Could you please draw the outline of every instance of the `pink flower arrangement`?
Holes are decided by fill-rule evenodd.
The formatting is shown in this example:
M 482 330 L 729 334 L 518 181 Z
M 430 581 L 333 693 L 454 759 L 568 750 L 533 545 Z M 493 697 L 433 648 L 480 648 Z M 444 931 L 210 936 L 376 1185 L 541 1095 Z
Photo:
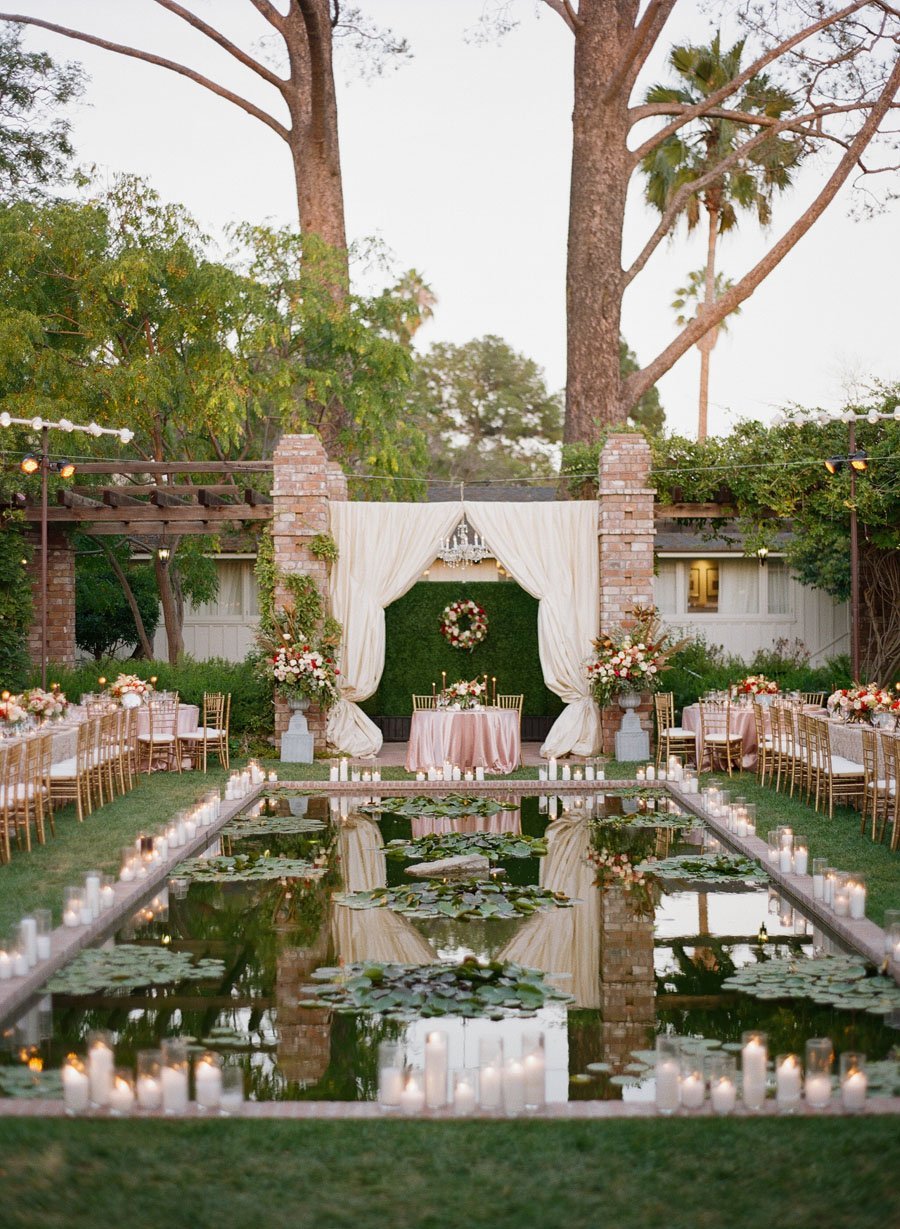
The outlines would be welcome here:
M 441 698 L 442 706 L 457 706 L 462 709 L 476 707 L 483 702 L 483 697 L 486 697 L 487 687 L 484 681 L 477 679 L 473 680 L 458 680 L 445 689 L 442 693 Z
M 831 714 L 849 722 L 862 722 L 871 723 L 874 714 L 889 712 L 895 709 L 896 701 L 892 693 L 882 688 L 877 683 L 869 683 L 865 685 L 856 685 L 850 688 L 837 690 L 828 697 L 827 708 Z
M 21 696 L 11 696 L 5 700 L 0 700 L 0 722 L 10 725 L 14 725 L 24 720 L 28 715 L 26 711 L 20 703 Z
M 776 680 L 767 679 L 763 674 L 746 676 L 736 686 L 737 693 L 756 695 L 774 695 L 780 693 L 780 687 Z
M 19 703 L 25 708 L 26 712 L 38 718 L 42 721 L 59 717 L 65 713 L 68 707 L 68 702 L 64 694 L 58 690 L 49 692 L 38 688 L 33 688 L 18 697 Z
M 153 684 L 149 681 L 140 679 L 137 675 L 120 673 L 107 689 L 106 694 L 120 701 L 127 695 L 136 695 L 142 700 L 154 690 Z
M 598 703 L 607 704 L 614 695 L 628 691 L 643 692 L 656 690 L 661 682 L 661 672 L 670 668 L 669 659 L 686 641 L 673 643 L 668 633 L 663 631 L 654 608 L 634 608 L 633 613 L 636 627 L 594 640 L 595 658 L 586 665 L 587 675 Z

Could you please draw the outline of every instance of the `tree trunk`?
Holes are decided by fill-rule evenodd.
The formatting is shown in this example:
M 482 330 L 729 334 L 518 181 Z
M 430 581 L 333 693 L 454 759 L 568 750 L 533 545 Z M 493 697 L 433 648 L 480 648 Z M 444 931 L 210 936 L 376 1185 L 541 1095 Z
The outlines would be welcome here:
M 119 583 L 135 622 L 140 647 L 146 659 L 152 659 L 153 653 L 138 604 L 126 573 L 116 557 L 114 552 L 101 537 L 93 539 L 103 552 Z
M 626 0 L 582 0 L 575 40 L 573 138 L 567 269 L 567 369 L 565 442 L 594 440 L 599 426 L 626 420 L 621 405 L 619 350 L 621 302 L 624 284 L 621 266 L 623 223 L 630 172 L 627 138 L 629 129 L 628 101 L 621 90 L 606 98 L 609 78 L 621 58 L 633 28 L 636 5 Z
M 169 564 L 161 560 L 157 554 L 154 559 L 155 574 L 160 597 L 167 640 L 168 659 L 170 664 L 175 665 L 183 653 L 183 645 L 182 624 L 179 615 L 179 608 L 169 569 Z M 175 547 L 173 543 L 172 552 L 174 556 Z
M 713 327 L 697 344 L 701 358 L 698 422 L 698 441 L 703 441 L 707 438 L 709 391 L 709 377 L 711 353 L 717 337 L 717 327 Z M 715 296 L 715 271 L 716 249 L 719 214 L 717 207 L 708 205 L 708 248 L 705 278 L 704 300 L 701 310 L 707 312 L 711 310 Z

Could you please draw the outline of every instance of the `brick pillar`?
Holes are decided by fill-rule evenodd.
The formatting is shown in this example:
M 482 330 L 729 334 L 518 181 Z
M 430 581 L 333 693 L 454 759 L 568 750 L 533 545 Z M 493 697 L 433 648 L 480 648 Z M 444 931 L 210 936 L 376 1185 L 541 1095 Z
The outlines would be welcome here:
M 648 485 L 651 457 L 649 445 L 642 435 L 622 432 L 610 435 L 601 453 L 599 471 L 600 627 L 607 633 L 634 622 L 629 613 L 635 605 L 650 606 L 653 602 L 654 490 Z M 603 713 L 603 752 L 613 754 L 614 738 L 621 714 L 616 704 Z M 648 703 L 639 710 L 642 726 L 650 728 L 652 707 Z
M 64 530 L 50 526 L 48 537 L 48 571 L 47 662 L 73 667 L 75 663 L 75 559 L 69 536 Z M 29 532 L 29 541 L 33 548 L 31 561 L 26 572 L 32 588 L 33 604 L 33 618 L 28 637 L 28 654 L 34 666 L 39 668 L 41 656 L 41 574 L 40 541 L 38 534 Z M 53 680 L 48 677 L 48 685 Z
M 308 543 L 315 536 L 329 531 L 329 500 L 347 498 L 347 480 L 338 464 L 330 462 L 321 441 L 315 435 L 284 435 L 273 455 L 273 525 L 274 563 L 279 572 L 286 574 L 306 574 L 314 579 L 325 602 L 328 597 L 328 564 L 310 554 Z M 325 714 L 313 704 L 307 712 L 308 725 L 318 750 L 324 750 Z M 277 739 L 287 728 L 290 716 L 286 702 L 276 696 L 275 707 L 275 730 Z M 284 602 L 288 595 L 282 586 L 276 586 L 275 603 Z
M 656 985 L 654 965 L 653 909 L 643 909 L 624 887 L 614 883 L 601 889 L 600 960 L 600 987 L 602 1030 L 602 1058 L 620 1071 L 631 1061 L 631 1050 L 646 1048 L 655 1029 L 656 1009 Z

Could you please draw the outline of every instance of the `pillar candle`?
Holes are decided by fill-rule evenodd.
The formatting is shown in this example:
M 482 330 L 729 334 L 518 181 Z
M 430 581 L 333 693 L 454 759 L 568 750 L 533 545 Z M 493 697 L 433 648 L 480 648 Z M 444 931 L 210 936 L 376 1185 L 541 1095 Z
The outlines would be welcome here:
M 188 1073 L 186 1067 L 181 1066 L 175 1067 L 164 1066 L 161 1073 L 162 1108 L 166 1114 L 175 1114 L 186 1113 L 188 1106 Z
M 550 757 L 548 764 L 548 780 L 553 781 L 557 780 L 557 761 L 555 757 Z
M 854 919 L 863 919 L 865 916 L 866 898 L 866 889 L 865 885 L 854 881 L 849 884 L 849 897 L 850 917 Z
M 198 1107 L 202 1109 L 217 1110 L 220 1106 L 222 1087 L 222 1074 L 220 1066 L 213 1059 L 203 1058 L 196 1062 L 194 1070 L 195 1074 L 195 1094 Z
M 743 1046 L 742 1053 L 743 1100 L 748 1109 L 755 1110 L 760 1109 L 765 1101 L 766 1087 L 767 1048 L 765 1042 L 752 1036 Z
M 90 1102 L 89 1079 L 82 1063 L 71 1054 L 63 1067 L 62 1076 L 64 1105 L 66 1112 L 72 1114 L 87 1111 Z
M 710 1096 L 712 1108 L 717 1115 L 727 1115 L 734 1111 L 736 1100 L 736 1087 L 733 1081 L 727 1077 L 722 1077 L 714 1082 L 711 1087 Z
M 494 1109 L 499 1108 L 501 1101 L 501 1075 L 499 1067 L 493 1064 L 488 1064 L 481 1068 L 479 1079 L 479 1102 L 482 1109 Z
M 586 781 L 593 781 L 595 778 L 595 766 L 590 764 L 585 766 L 584 775 Z
M 101 908 L 105 911 L 112 907 L 115 902 L 115 889 L 109 884 L 105 884 L 101 889 Z
M 121 1116 L 125 1116 L 131 1113 L 134 1103 L 134 1092 L 130 1081 L 122 1076 L 116 1076 L 111 1086 L 108 1105 L 111 1113 Z
M 795 874 L 805 876 L 808 872 L 808 847 L 804 846 L 796 846 L 794 850 L 794 864 L 793 868 Z
M 566 763 L 561 766 L 561 781 L 569 781 L 571 778 L 571 773 L 570 764 Z
M 28 963 L 29 967 L 34 967 L 38 961 L 37 942 L 37 920 L 33 917 L 26 917 L 21 920 L 19 928 L 21 946 Z
M 661 1112 L 666 1114 L 673 1113 L 678 1107 L 680 1103 L 680 1072 L 679 1065 L 675 1058 L 663 1058 L 657 1060 L 655 1071 L 656 1092 L 655 1097 L 657 1109 Z
M 475 1091 L 471 1081 L 464 1079 L 459 1079 L 454 1090 L 453 1108 L 458 1115 L 467 1115 L 472 1113 L 475 1107 Z
M 400 1106 L 403 1089 L 403 1077 L 401 1067 L 393 1065 L 386 1065 L 379 1070 L 379 1085 L 378 1100 L 383 1107 L 395 1108 Z
M 867 1076 L 862 1070 L 855 1070 L 845 1076 L 842 1082 L 841 1093 L 842 1104 L 844 1109 L 851 1112 L 857 1112 L 864 1109 L 867 1095 Z
M 810 1107 L 818 1109 L 827 1107 L 831 1100 L 831 1080 L 829 1075 L 821 1073 L 808 1076 L 806 1083 L 806 1101 Z
M 783 873 L 790 873 L 792 869 L 793 858 L 790 845 L 782 845 L 779 855 L 779 870 Z
M 139 1075 L 137 1081 L 137 1103 L 140 1108 L 146 1110 L 157 1110 L 161 1107 L 162 1095 L 160 1080 L 151 1075 Z
M 525 1075 L 522 1063 L 517 1060 L 511 1060 L 504 1067 L 502 1079 L 503 1103 L 505 1114 L 514 1115 L 521 1113 L 525 1107 Z
M 425 1097 L 420 1078 L 412 1074 L 408 1079 L 400 1097 L 400 1106 L 402 1111 L 407 1114 L 419 1114 L 424 1107 Z
M 331 765 L 329 769 L 329 782 L 337 782 L 339 778 L 339 769 L 337 765 Z
M 0 980 L 9 980 L 12 976 L 13 966 L 13 962 L 9 954 L 4 950 L 0 950 Z
M 484 782 L 485 778 L 485 770 L 484 766 L 478 765 L 475 770 L 475 780 L 478 782 Z
M 447 1035 L 440 1030 L 427 1034 L 425 1046 L 425 1102 L 429 1108 L 441 1108 L 447 1104 L 448 1055 Z
M 108 1104 L 113 1081 L 114 1067 L 114 1054 L 112 1048 L 105 1041 L 97 1040 L 91 1044 L 88 1057 L 88 1073 L 90 1089 L 90 1098 L 94 1105 L 103 1106 Z
M 783 1057 L 776 1067 L 776 1102 L 779 1110 L 783 1112 L 792 1112 L 800 1107 L 802 1088 L 802 1074 L 799 1062 L 795 1055 L 788 1055 Z
M 523 1064 L 524 1069 L 525 1101 L 528 1106 L 534 1108 L 540 1108 L 544 1106 L 546 1098 L 546 1083 L 545 1060 L 543 1050 L 539 1048 L 525 1056 Z
M 703 1105 L 705 1098 L 705 1084 L 702 1076 L 695 1072 L 691 1072 L 682 1078 L 680 1088 L 680 1099 L 683 1106 L 688 1109 L 697 1109 Z

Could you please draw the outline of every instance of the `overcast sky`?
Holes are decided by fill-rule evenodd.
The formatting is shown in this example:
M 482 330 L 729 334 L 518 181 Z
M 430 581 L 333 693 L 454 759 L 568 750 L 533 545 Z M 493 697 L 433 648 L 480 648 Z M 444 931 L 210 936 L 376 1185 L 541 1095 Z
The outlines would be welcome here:
M 414 57 L 400 69 L 368 85 L 338 63 L 340 133 L 349 237 L 378 236 L 394 253 L 398 269 L 417 268 L 439 297 L 434 320 L 420 333 L 420 345 L 496 333 L 541 364 L 553 389 L 565 382 L 565 259 L 570 151 L 572 38 L 561 20 L 537 0 L 516 0 L 521 25 L 499 44 L 475 45 L 464 37 L 484 8 L 484 0 L 358 0 L 361 6 L 410 40 Z M 897 211 L 860 223 L 849 218 L 850 193 L 846 191 L 747 303 L 713 353 L 710 431 L 721 434 L 739 417 L 767 418 L 786 402 L 837 407 L 849 388 L 873 378 L 900 379 L 896 304 L 900 255 Z M 274 134 L 223 100 L 171 73 L 33 29 L 24 35 L 28 44 L 83 63 L 91 79 L 85 99 L 73 116 L 80 160 L 145 176 L 164 197 L 183 202 L 214 235 L 234 220 L 296 222 L 289 151 Z M 23 0 L 17 9 L 176 58 L 276 108 L 281 101 L 266 85 L 149 0 Z M 679 235 L 658 252 L 625 298 L 623 333 L 645 363 L 673 336 L 672 294 L 687 272 L 704 264 L 704 240 Z M 696 426 L 698 355 L 693 350 L 659 383 L 670 427 L 691 434 Z M 246 0 L 186 0 L 249 48 L 268 29 Z M 720 245 L 721 270 L 737 279 L 758 257 L 766 243 L 750 217 Z M 805 171 L 798 188 L 776 205 L 773 234 L 780 234 L 809 200 L 828 165 L 823 161 Z M 699 0 L 682 0 L 662 42 L 708 38 L 709 26 Z M 634 190 L 626 239 L 629 251 L 640 243 L 653 219 Z M 639 82 L 639 91 L 665 74 L 660 53 Z

